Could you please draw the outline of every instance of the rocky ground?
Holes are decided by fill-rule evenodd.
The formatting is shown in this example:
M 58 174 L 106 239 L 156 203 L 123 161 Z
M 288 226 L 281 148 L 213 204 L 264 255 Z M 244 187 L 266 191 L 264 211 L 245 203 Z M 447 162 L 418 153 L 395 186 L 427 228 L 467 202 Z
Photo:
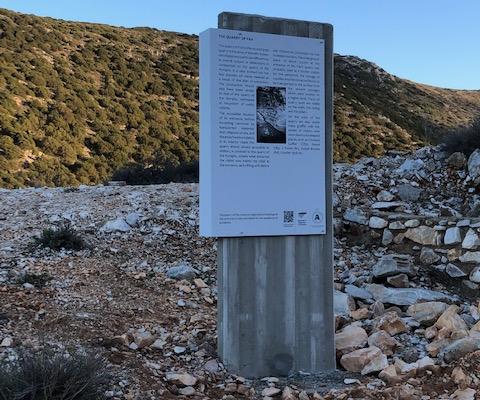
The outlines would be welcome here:
M 14 362 L 20 350 L 46 347 L 59 351 L 76 348 L 104 355 L 115 378 L 106 395 L 113 399 L 234 399 L 238 398 L 327 399 L 474 399 L 480 380 L 480 313 L 478 297 L 480 274 L 476 266 L 480 259 L 478 230 L 480 226 L 480 198 L 477 187 L 480 180 L 480 155 L 474 152 L 468 161 L 460 153 L 449 157 L 437 148 L 424 148 L 409 154 L 391 154 L 379 159 L 364 159 L 353 165 L 335 165 L 335 278 L 336 344 L 339 370 L 347 372 L 312 383 L 317 377 L 269 377 L 254 382 L 227 373 L 216 356 L 216 311 L 215 240 L 198 238 L 198 187 L 194 184 L 175 184 L 152 186 L 109 186 L 45 189 L 0 190 L 0 362 Z M 45 228 L 68 224 L 80 234 L 89 246 L 79 251 L 53 251 L 32 244 Z

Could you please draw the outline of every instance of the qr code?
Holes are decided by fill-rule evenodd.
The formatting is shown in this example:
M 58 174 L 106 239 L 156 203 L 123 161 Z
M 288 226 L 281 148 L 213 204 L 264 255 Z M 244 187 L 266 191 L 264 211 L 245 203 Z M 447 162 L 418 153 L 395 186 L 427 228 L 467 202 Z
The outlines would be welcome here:
M 293 223 L 294 221 L 294 212 L 292 211 L 284 211 L 284 223 Z

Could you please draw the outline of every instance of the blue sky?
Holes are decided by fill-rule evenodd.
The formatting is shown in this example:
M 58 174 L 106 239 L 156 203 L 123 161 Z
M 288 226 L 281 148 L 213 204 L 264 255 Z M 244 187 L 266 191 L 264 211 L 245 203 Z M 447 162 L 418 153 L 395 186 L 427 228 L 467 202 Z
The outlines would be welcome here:
M 95 0 L 0 0 L 0 7 L 22 12 L 71 20 L 105 23 L 129 27 L 136 26 L 147 26 L 167 30 L 196 34 L 210 27 L 216 27 L 217 14 L 223 10 L 333 23 L 335 29 L 335 51 L 341 54 L 351 54 L 373 61 L 389 72 L 401 77 L 436 86 L 463 89 L 480 89 L 480 0 L 256 0 Z

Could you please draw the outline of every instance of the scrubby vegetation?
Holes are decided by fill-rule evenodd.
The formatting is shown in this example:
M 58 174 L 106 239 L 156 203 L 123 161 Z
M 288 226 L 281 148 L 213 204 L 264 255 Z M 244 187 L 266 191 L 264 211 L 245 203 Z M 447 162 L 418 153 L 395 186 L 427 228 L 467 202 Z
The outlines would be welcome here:
M 138 165 L 143 168 L 188 164 L 198 159 L 198 37 L 146 28 L 126 29 L 97 24 L 77 23 L 20 14 L 0 9 L 0 187 L 41 186 L 45 185 L 70 186 L 102 182 L 109 179 L 115 172 L 130 165 Z M 407 148 L 419 141 L 429 141 L 436 138 L 440 130 L 469 123 L 480 108 L 480 93 L 438 89 L 417 84 L 393 77 L 371 63 L 352 57 L 337 56 L 335 62 L 335 125 L 334 156 L 337 161 L 352 161 L 364 155 L 380 155 L 387 149 Z M 162 160 L 163 165 L 156 165 L 154 160 Z
M 0 365 L 0 400 L 97 400 L 104 399 L 105 386 L 108 381 L 108 375 L 102 361 L 97 357 L 75 353 L 64 355 L 57 355 L 45 350 L 35 354 L 22 354 L 18 362 L 12 364 L 4 363 Z
M 474 123 L 466 127 L 460 128 L 445 135 L 443 142 L 445 150 L 450 154 L 456 152 L 460 152 L 464 153 L 467 157 L 476 149 L 480 148 L 480 119 L 477 119 Z
M 80 234 L 75 231 L 74 229 L 69 226 L 64 226 L 56 228 L 45 228 L 39 238 L 35 238 L 34 243 L 37 245 L 54 250 L 66 249 L 73 250 L 80 250 L 85 247 L 85 243 Z
M 11 187 L 26 185 L 72 185 L 102 182 L 116 170 L 132 162 L 148 165 L 155 154 L 160 153 L 171 163 L 189 162 L 197 158 L 198 149 L 197 82 L 197 43 L 195 37 L 143 28 L 125 29 L 93 24 L 73 23 L 21 14 L 0 10 L 0 186 Z
M 165 164 L 161 163 L 146 167 L 138 164 L 125 167 L 118 171 L 112 176 L 112 180 L 119 181 L 124 181 L 129 185 L 167 184 L 171 182 L 186 183 L 199 182 L 199 165 L 197 160 L 189 163 L 184 163 L 179 165 Z
M 52 278 L 49 274 L 45 273 L 37 274 L 38 273 L 26 272 L 19 277 L 16 283 L 20 285 L 28 284 L 32 285 L 37 288 L 43 288 L 48 282 L 52 280 Z
M 334 159 L 352 161 L 365 155 L 380 156 L 387 150 L 396 149 L 407 149 L 418 144 L 437 143 L 441 140 L 445 132 L 457 127 L 471 123 L 480 112 L 480 91 L 467 91 L 444 89 L 419 84 L 393 76 L 370 62 L 354 57 L 335 56 L 335 98 Z

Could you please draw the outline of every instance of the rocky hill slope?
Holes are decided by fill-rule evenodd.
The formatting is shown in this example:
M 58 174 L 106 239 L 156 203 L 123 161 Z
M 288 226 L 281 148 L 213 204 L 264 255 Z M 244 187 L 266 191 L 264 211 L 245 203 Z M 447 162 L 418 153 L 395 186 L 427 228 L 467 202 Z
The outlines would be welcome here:
M 96 24 L 70 22 L 21 14 L 0 9 L 0 187 L 11 187 L 43 185 L 56 186 L 103 182 L 115 171 L 127 164 L 136 163 L 143 165 L 187 162 L 198 157 L 198 64 L 197 37 L 147 28 L 128 29 Z M 334 156 L 337 161 L 353 161 L 364 155 L 380 156 L 387 149 L 409 148 L 419 142 L 435 140 L 444 129 L 467 124 L 478 115 L 480 108 L 480 92 L 448 90 L 425 86 L 394 77 L 370 62 L 353 57 L 337 56 L 335 62 L 335 127 Z
M 480 386 L 480 313 L 478 298 L 480 279 L 480 194 L 480 151 L 474 152 L 467 162 L 460 152 L 448 157 L 437 148 L 427 147 L 408 154 L 397 153 L 380 158 L 364 158 L 352 165 L 338 164 L 334 167 L 336 346 L 339 372 L 329 377 L 273 377 L 255 382 L 227 374 L 216 355 L 216 253 L 214 240 L 198 238 L 198 188 L 196 184 L 115 187 L 109 186 L 0 190 L 0 362 L 14 362 L 20 350 L 47 347 L 56 351 L 74 347 L 93 351 L 107 359 L 114 378 L 107 396 L 113 399 L 168 399 L 189 397 L 196 399 L 268 399 L 283 394 L 283 399 L 473 399 Z M 53 250 L 31 244 L 44 228 L 69 224 L 88 244 L 83 250 Z

